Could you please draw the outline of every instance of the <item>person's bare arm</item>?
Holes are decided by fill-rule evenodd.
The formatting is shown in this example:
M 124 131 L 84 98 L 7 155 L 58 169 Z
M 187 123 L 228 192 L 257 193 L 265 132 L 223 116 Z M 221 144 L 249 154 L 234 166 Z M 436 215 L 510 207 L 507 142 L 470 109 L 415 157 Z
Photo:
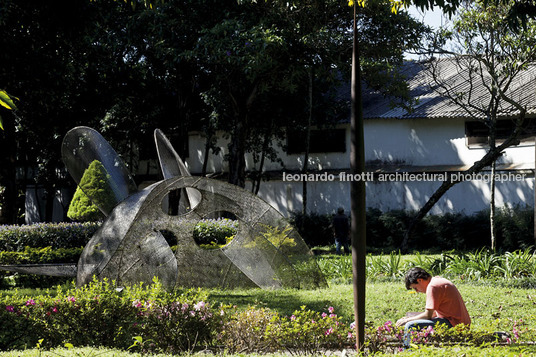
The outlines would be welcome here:
M 408 322 L 421 319 L 426 319 L 428 320 L 432 318 L 434 314 L 435 310 L 433 309 L 426 309 L 424 312 L 416 314 L 412 316 L 407 316 L 400 319 L 396 322 L 396 326 L 402 326 L 406 324 Z

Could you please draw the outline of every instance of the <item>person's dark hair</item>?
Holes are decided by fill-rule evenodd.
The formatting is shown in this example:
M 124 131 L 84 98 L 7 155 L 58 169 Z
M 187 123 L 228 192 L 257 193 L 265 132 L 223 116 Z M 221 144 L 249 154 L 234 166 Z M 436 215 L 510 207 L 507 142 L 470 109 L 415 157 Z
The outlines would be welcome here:
M 426 270 L 425 270 L 419 267 L 415 267 L 413 268 L 412 268 L 406 273 L 405 278 L 405 285 L 407 290 L 411 289 L 410 286 L 411 284 L 415 284 L 417 283 L 417 279 L 422 279 L 426 280 L 432 277 L 431 276 Z

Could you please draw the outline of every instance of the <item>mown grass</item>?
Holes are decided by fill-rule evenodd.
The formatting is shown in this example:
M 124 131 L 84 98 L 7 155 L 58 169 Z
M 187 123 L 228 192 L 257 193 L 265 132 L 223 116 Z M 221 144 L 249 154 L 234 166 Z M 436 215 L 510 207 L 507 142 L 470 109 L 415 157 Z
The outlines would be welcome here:
M 472 320 L 472 328 L 481 329 L 510 330 L 515 321 L 523 320 L 525 324 L 536 326 L 536 291 L 532 289 L 503 286 L 495 286 L 490 284 L 457 281 L 456 283 L 465 301 Z M 351 284 L 329 286 L 325 289 L 313 290 L 296 290 L 292 289 L 272 290 L 251 289 L 247 290 L 211 290 L 209 295 L 211 300 L 225 304 L 236 305 L 238 309 L 244 309 L 248 306 L 268 307 L 284 315 L 290 315 L 302 305 L 316 311 L 326 311 L 329 306 L 333 306 L 337 314 L 347 322 L 353 321 L 353 294 Z M 406 290 L 402 282 L 384 282 L 367 282 L 366 320 L 376 326 L 380 325 L 389 320 L 395 321 L 409 311 L 420 311 L 424 310 L 425 295 Z

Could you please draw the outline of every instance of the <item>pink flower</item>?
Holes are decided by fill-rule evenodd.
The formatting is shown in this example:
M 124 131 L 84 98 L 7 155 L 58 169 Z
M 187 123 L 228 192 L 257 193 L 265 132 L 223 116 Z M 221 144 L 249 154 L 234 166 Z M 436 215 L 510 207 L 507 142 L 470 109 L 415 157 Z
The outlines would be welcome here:
M 68 297 L 67 300 L 73 303 L 76 302 L 76 298 L 74 297 Z
M 322 318 L 326 318 L 328 316 L 325 312 L 323 313 L 322 314 Z
M 328 309 L 328 311 L 331 315 L 334 311 L 334 309 L 331 305 Z
M 26 306 L 34 305 L 36 304 L 34 300 L 32 299 L 28 299 L 30 300 L 26 301 Z
M 53 313 L 57 313 L 58 311 L 57 307 L 53 307 L 52 311 Z
M 293 315 L 289 318 L 293 321 L 297 318 L 295 317 L 297 316 Z
M 6 308 L 7 311 L 10 312 L 14 312 L 14 307 L 10 305 L 7 305 Z
M 327 330 L 326 330 L 325 334 L 326 336 L 330 335 L 333 331 L 333 329 L 331 327 Z
M 196 311 L 200 311 L 201 309 L 205 307 L 205 303 L 202 301 L 199 302 L 193 306 Z

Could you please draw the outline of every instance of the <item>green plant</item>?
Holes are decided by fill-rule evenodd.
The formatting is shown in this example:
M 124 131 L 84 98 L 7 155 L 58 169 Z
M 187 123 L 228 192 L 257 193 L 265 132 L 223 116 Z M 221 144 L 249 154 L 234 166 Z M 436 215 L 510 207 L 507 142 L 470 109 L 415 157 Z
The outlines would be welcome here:
M 331 225 L 332 216 L 327 214 L 320 214 L 316 213 L 304 214 L 300 212 L 291 212 L 290 222 L 297 230 L 300 235 L 309 246 L 328 246 L 334 244 L 334 240 Z
M 100 161 L 94 160 L 84 172 L 68 209 L 67 216 L 74 221 L 96 221 L 103 220 L 105 216 L 103 212 L 110 213 L 117 202 L 110 175 Z
M 306 309 L 305 305 L 298 309 L 289 317 L 285 316 L 275 315 L 271 322 L 266 328 L 266 337 L 274 342 L 279 350 L 285 350 L 294 355 L 313 355 L 332 348 L 341 348 L 341 346 L 351 346 L 353 342 L 351 333 L 348 326 L 342 322 L 340 318 L 334 312 L 334 307 L 329 307 L 327 312 L 320 313 Z
M 325 256 L 318 256 L 317 261 L 320 268 L 326 279 L 335 283 L 342 284 L 351 282 L 353 274 L 352 269 L 352 261 L 350 256 L 343 256 L 327 255 Z
M 223 343 L 227 351 L 233 353 L 253 353 L 251 352 L 262 353 L 271 352 L 275 350 L 274 342 L 268 338 L 266 331 L 268 327 L 277 315 L 277 313 L 265 308 L 259 308 L 249 307 L 244 311 L 239 311 L 232 315 L 224 325 L 218 339 Z
M 85 245 L 100 226 L 101 223 L 89 222 L 83 223 L 41 223 L 29 225 L 0 225 L 0 251 L 8 251 L 17 252 L 24 251 L 26 247 L 37 248 L 52 247 L 52 249 L 65 248 L 79 248 Z
M 238 228 L 238 221 L 225 218 L 219 218 L 217 219 L 204 219 L 198 222 L 194 228 L 193 236 L 196 243 L 201 246 L 208 248 L 217 248 L 227 244 L 233 239 L 237 232 Z

